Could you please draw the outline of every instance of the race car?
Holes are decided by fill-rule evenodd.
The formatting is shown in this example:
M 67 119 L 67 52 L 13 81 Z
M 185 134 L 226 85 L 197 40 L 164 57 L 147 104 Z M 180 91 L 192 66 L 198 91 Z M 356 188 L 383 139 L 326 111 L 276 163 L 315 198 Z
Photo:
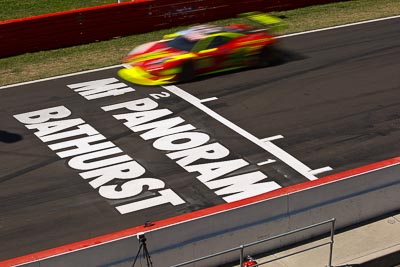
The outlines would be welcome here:
M 277 54 L 274 48 L 276 37 L 264 29 L 243 24 L 233 24 L 228 26 L 200 25 L 194 26 L 182 31 L 167 35 L 161 40 L 143 44 L 135 48 L 123 59 L 124 67 L 118 73 L 121 78 L 133 83 L 143 85 L 161 85 L 179 82 L 186 82 L 192 80 L 198 76 L 247 67 L 262 67 L 274 64 L 277 60 Z M 251 14 L 253 20 L 263 24 L 275 25 L 279 20 L 264 14 Z

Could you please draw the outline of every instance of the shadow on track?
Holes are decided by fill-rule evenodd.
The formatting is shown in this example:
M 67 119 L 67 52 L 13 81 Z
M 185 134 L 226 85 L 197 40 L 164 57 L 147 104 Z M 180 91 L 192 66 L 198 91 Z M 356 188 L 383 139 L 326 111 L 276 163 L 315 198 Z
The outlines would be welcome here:
M 7 143 L 12 143 L 17 142 L 22 140 L 23 138 L 22 136 L 18 134 L 5 131 L 1 130 L 0 131 L 0 142 Z

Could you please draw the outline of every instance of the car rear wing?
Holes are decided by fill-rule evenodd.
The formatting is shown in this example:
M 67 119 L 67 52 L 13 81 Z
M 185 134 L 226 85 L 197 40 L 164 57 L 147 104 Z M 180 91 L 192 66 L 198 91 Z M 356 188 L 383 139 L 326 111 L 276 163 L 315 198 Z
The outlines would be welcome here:
M 248 13 L 243 13 L 238 16 L 241 17 L 246 18 L 251 21 L 255 22 L 260 25 L 267 28 L 268 30 L 272 31 L 276 31 L 284 29 L 287 27 L 283 20 L 277 17 L 260 12 L 246 12 Z

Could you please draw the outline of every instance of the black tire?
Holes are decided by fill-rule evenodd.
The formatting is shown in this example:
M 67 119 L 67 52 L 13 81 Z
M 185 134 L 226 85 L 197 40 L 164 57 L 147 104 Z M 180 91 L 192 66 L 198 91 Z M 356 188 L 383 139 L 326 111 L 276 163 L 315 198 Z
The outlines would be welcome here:
M 182 66 L 182 70 L 180 76 L 180 80 L 181 82 L 185 82 L 193 80 L 195 78 L 195 74 L 193 62 L 188 61 L 190 62 L 185 62 Z
M 279 64 L 280 57 L 279 56 L 278 50 L 275 47 L 271 46 L 265 46 L 261 51 L 261 52 L 259 55 L 259 59 L 258 66 L 261 67 L 273 66 Z

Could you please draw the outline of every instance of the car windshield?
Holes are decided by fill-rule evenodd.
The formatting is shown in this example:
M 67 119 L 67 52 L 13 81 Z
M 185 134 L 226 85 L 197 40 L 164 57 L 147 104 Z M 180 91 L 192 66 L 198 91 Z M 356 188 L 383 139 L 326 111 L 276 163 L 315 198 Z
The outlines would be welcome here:
M 171 40 L 167 41 L 167 45 L 172 48 L 177 49 L 183 51 L 191 51 L 194 46 L 197 42 L 196 40 L 190 40 L 182 36 L 179 36 Z

